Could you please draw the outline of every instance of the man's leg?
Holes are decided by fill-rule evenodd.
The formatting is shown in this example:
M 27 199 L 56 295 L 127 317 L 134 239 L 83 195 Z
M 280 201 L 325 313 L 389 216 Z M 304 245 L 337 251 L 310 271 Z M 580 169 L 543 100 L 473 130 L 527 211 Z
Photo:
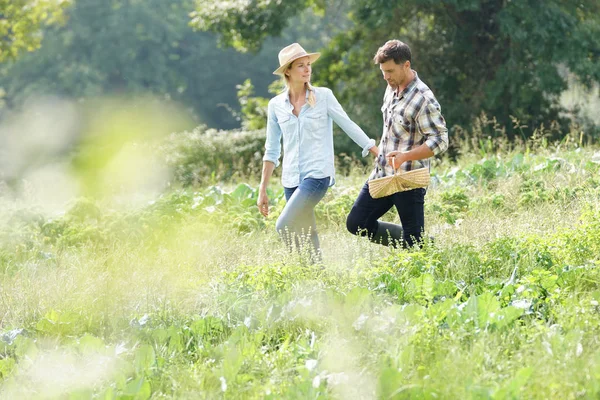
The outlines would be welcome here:
M 392 200 L 391 196 L 375 199 L 370 195 L 368 188 L 368 183 L 366 183 L 361 190 L 357 199 L 354 204 L 352 209 L 347 218 L 346 224 L 349 231 L 354 234 L 363 236 L 367 235 L 371 241 L 388 246 L 395 246 L 394 242 L 402 240 L 402 228 L 395 224 L 378 221 L 394 204 Z
M 424 198 L 426 191 L 423 187 L 411 190 L 397 193 L 391 196 L 398 212 L 404 231 L 404 247 L 411 247 L 421 242 L 422 234 L 424 230 Z

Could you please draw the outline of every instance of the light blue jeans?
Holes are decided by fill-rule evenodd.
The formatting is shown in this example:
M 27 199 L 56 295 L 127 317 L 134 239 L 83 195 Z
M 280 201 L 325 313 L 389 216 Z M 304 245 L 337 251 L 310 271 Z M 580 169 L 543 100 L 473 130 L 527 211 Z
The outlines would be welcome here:
M 326 193 L 329 186 L 330 178 L 322 178 L 323 179 L 307 178 L 303 179 L 299 186 L 291 188 L 284 187 L 284 190 L 287 203 L 277 221 L 276 225 L 276 229 L 284 241 L 291 249 L 294 241 L 299 250 L 301 248 L 302 238 L 310 234 L 312 248 L 310 252 L 313 261 L 320 261 L 321 257 L 320 245 L 318 237 L 314 212 L 314 208 Z

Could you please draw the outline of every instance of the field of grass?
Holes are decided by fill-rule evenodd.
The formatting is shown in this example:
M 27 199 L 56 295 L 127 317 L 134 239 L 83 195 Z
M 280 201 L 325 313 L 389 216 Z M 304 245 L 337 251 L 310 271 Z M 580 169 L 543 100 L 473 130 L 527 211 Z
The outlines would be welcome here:
M 301 254 L 287 254 L 273 229 L 284 202 L 282 190 L 276 183 L 272 184 L 272 214 L 265 220 L 256 211 L 256 186 L 242 183 L 170 191 L 141 207 L 118 207 L 108 201 L 74 200 L 65 213 L 51 216 L 18 201 L 3 199 L 0 214 L 0 398 L 80 399 L 217 398 L 422 399 L 600 398 L 600 152 L 597 147 L 564 146 L 464 154 L 455 163 L 445 160 L 436 165 L 426 199 L 426 230 L 436 239 L 419 250 L 395 250 L 376 245 L 345 232 L 345 218 L 366 176 L 360 167 L 337 182 L 317 209 L 325 267 L 311 266 Z M 395 212 L 384 217 L 396 221 Z

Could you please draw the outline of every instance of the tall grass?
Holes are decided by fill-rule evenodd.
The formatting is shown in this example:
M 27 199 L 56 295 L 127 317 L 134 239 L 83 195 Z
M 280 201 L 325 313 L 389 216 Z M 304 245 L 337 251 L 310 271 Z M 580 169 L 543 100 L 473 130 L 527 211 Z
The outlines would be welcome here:
M 256 192 L 253 186 L 235 185 L 172 189 L 144 207 L 121 208 L 106 202 L 78 198 L 65 213 L 51 216 L 34 207 L 4 198 L 0 222 L 0 398 L 246 398 L 478 398 L 597 398 L 600 394 L 600 257 L 600 151 L 575 137 L 558 142 L 543 141 L 543 135 L 515 146 L 482 137 L 462 141 L 466 150 L 455 160 L 445 159 L 436 164 L 426 198 L 426 228 L 436 241 L 409 251 L 384 248 L 345 232 L 345 218 L 365 178 L 362 167 L 339 179 L 316 210 L 325 259 L 322 267 L 310 265 L 302 255 L 287 252 L 274 232 L 274 223 L 284 204 L 282 189 L 273 183 L 271 216 L 264 221 L 255 209 Z M 393 221 L 398 217 L 392 212 L 384 217 Z

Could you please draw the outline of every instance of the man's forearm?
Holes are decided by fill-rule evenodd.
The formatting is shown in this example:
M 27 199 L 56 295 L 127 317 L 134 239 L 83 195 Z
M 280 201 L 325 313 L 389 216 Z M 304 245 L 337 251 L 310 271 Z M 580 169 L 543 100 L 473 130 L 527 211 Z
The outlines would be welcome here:
M 403 154 L 405 161 L 413 161 L 425 159 L 429 158 L 434 156 L 434 152 L 425 144 L 423 144 L 418 147 Z

